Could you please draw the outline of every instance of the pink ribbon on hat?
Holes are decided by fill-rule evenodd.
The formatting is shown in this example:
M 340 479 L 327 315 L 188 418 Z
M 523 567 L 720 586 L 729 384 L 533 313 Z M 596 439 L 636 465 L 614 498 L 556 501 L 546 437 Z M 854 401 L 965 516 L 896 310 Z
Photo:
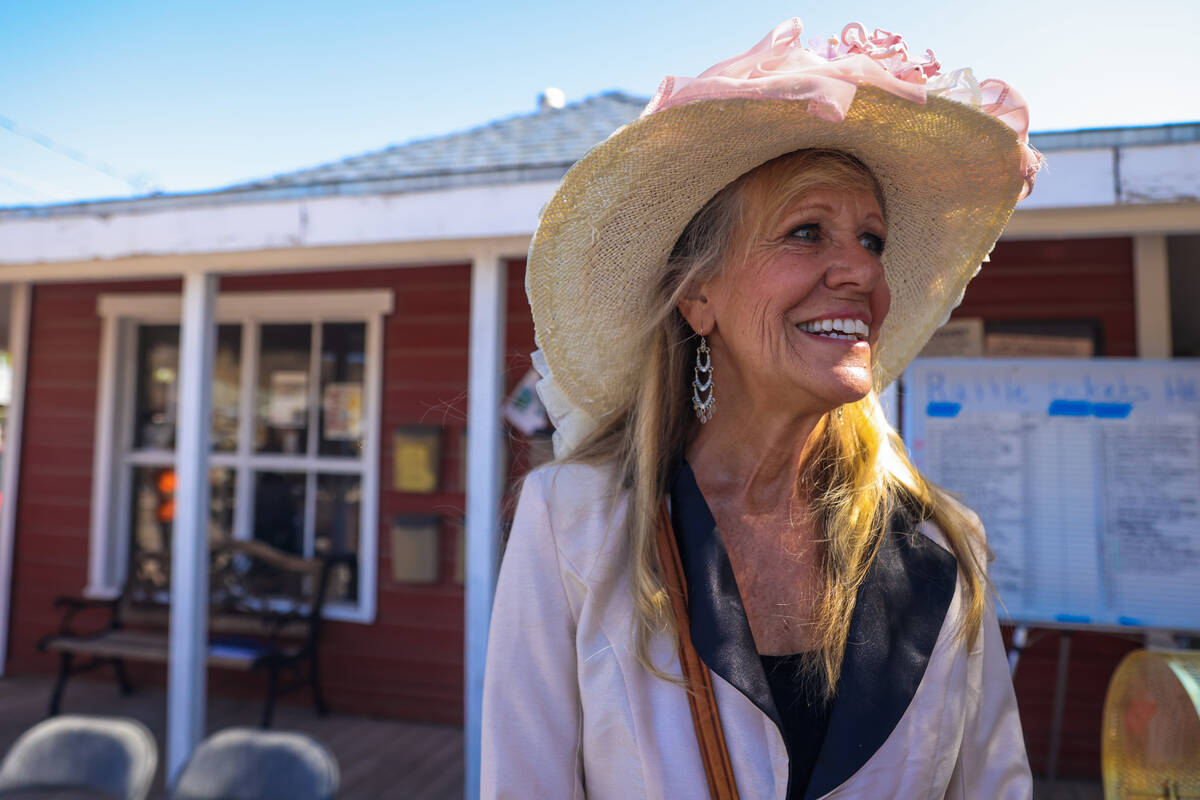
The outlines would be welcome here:
M 809 114 L 834 122 L 842 122 L 861 83 L 873 86 L 915 103 L 924 104 L 928 95 L 933 94 L 970 105 L 1002 121 L 1014 130 L 1022 146 L 1022 175 L 1027 185 L 1021 196 L 1027 195 L 1044 160 L 1028 142 L 1029 109 L 1022 95 L 1003 81 L 992 79 L 977 82 L 968 68 L 942 75 L 941 66 L 931 50 L 926 50 L 923 59 L 912 58 L 901 35 L 878 29 L 869 35 L 860 23 L 847 24 L 839 39 L 830 38 L 819 53 L 819 44 L 810 49 L 802 45 L 803 23 L 796 17 L 779 24 L 750 50 L 714 65 L 694 78 L 671 76 L 665 78 L 641 116 L 697 101 L 743 98 L 788 100 L 806 102 Z

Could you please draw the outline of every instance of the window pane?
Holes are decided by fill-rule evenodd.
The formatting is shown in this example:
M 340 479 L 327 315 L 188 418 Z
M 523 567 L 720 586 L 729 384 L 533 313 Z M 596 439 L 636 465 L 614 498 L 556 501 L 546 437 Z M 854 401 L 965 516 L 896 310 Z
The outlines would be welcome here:
M 155 587 L 167 589 L 169 578 L 167 568 L 175 509 L 175 475 L 173 467 L 136 467 L 132 468 L 132 494 L 130 550 L 131 574 L 146 588 Z M 209 471 L 210 494 L 208 528 L 209 544 L 232 538 L 236 481 L 235 470 L 218 467 Z
M 358 554 L 361 499 L 361 478 L 357 475 L 325 475 L 317 475 L 317 487 L 315 533 L 315 554 L 319 557 L 334 553 L 343 553 Z M 326 598 L 331 601 L 357 601 L 357 568 L 340 567 L 331 573 Z
M 308 388 L 312 327 L 309 323 L 283 325 L 262 325 L 260 335 L 259 369 L 257 405 L 256 452 L 271 453 L 304 454 L 307 450 L 308 416 Z
M 239 415 L 242 329 L 240 325 L 220 325 L 217 329 L 217 336 L 213 370 L 211 449 L 216 452 L 236 452 Z
M 301 473 L 256 472 L 254 519 L 254 538 L 282 551 L 303 556 L 304 546 L 305 475 Z
M 177 404 L 177 373 L 179 357 L 179 325 L 140 325 L 137 330 L 137 363 L 135 397 L 134 449 L 172 449 L 175 444 Z M 211 444 L 215 451 L 236 451 L 240 378 L 240 356 L 241 326 L 235 324 L 218 326 L 213 371 Z
M 140 449 L 150 448 L 169 449 L 174 447 L 176 406 L 179 327 L 175 325 L 144 325 L 137 328 L 137 383 L 135 391 L 136 405 L 134 429 L 134 447 Z
M 321 379 L 322 412 L 320 416 L 320 440 L 319 451 L 321 455 L 360 456 L 363 450 L 363 393 L 365 353 L 365 323 L 325 323 L 322 328 Z

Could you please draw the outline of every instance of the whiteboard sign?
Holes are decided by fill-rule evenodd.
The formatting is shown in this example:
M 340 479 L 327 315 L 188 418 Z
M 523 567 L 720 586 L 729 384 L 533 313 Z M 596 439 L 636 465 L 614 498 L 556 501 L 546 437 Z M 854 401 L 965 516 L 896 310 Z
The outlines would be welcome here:
M 915 465 L 932 481 L 958 494 L 981 516 L 996 557 L 990 572 L 1001 601 L 1000 616 L 1018 621 L 1200 631 L 1200 361 L 1155 361 L 1114 359 L 1082 360 L 917 359 L 906 372 L 903 393 L 905 438 Z

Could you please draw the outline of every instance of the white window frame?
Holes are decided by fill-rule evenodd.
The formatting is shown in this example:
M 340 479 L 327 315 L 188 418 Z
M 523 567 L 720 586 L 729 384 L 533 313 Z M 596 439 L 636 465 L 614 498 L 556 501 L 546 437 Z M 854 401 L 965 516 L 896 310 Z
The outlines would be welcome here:
M 237 292 L 217 296 L 215 323 L 242 325 L 238 451 L 211 453 L 209 466 L 232 468 L 237 473 L 234 518 L 235 538 L 252 536 L 252 477 L 255 470 L 305 471 L 306 477 L 305 542 L 313 541 L 317 472 L 361 475 L 358 550 L 358 604 L 329 602 L 325 607 L 325 617 L 369 624 L 375 620 L 378 564 L 378 507 L 380 460 L 384 316 L 393 311 L 393 293 L 386 289 L 307 292 Z M 322 323 L 365 323 L 364 406 L 364 446 L 362 459 L 317 455 L 316 448 L 319 382 L 310 381 L 308 455 L 284 456 L 253 453 L 259 330 L 262 324 L 312 323 L 313 327 L 312 358 L 319 359 Z M 181 298 L 177 293 L 100 294 L 96 311 L 102 319 L 89 542 L 88 582 L 83 594 L 92 597 L 115 597 L 126 578 L 130 530 L 130 465 L 173 465 L 174 450 L 132 452 L 133 434 L 132 415 L 136 377 L 136 325 L 180 324 Z

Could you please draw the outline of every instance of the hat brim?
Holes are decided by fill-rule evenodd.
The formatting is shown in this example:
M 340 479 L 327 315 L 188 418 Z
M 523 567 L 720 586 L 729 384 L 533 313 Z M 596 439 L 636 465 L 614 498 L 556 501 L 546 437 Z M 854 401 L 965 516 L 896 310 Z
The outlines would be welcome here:
M 868 85 L 860 85 L 843 121 L 831 121 L 809 113 L 808 104 L 783 100 L 734 99 L 699 101 L 653 113 L 617 130 L 574 165 L 542 214 L 530 248 L 525 281 L 538 343 L 561 391 L 575 404 L 597 420 L 623 406 L 643 355 L 635 352 L 650 314 L 655 285 L 678 238 L 691 218 L 724 186 L 770 159 L 801 149 L 834 149 L 854 155 L 872 171 L 883 193 L 887 210 L 888 239 L 883 261 L 893 300 L 874 355 L 874 379 L 879 389 L 892 381 L 943 323 L 1001 234 L 1023 189 L 1021 145 L 1015 132 L 1002 122 L 970 106 L 934 96 L 920 105 Z

